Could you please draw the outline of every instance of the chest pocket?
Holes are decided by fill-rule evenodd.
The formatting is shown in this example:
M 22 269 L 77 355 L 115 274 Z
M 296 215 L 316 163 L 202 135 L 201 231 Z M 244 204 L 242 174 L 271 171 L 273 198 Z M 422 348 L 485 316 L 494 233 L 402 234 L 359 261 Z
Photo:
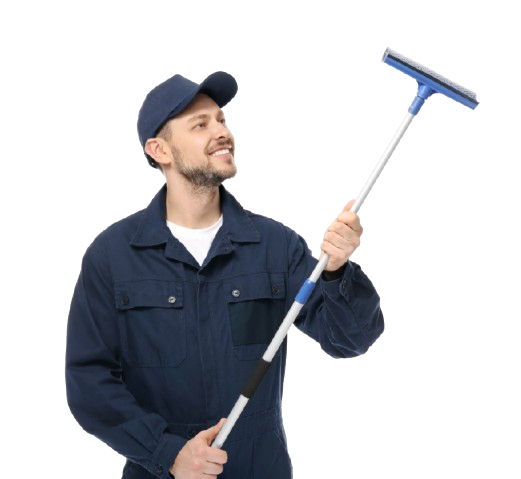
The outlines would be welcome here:
M 228 312 L 232 338 L 235 354 L 241 359 L 257 359 L 261 357 L 278 329 L 285 315 L 286 295 L 285 283 L 283 274 L 260 273 L 237 277 L 234 281 L 224 283 L 225 295 L 228 305 Z
M 123 354 L 128 363 L 133 366 L 150 367 L 176 367 L 186 358 L 186 328 L 183 305 L 183 287 L 182 283 L 152 280 L 130 282 L 120 282 L 115 284 L 115 300 L 118 311 Z

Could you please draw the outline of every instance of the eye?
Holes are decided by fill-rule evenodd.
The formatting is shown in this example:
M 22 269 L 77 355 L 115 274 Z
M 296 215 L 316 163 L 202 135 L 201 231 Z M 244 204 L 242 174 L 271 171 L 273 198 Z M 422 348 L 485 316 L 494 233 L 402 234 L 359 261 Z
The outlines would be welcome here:
M 223 117 L 220 121 L 221 124 L 225 125 L 226 123 L 225 117 L 224 119 Z
M 207 125 L 203 122 L 199 122 L 201 123 L 197 123 L 194 127 L 194 129 L 200 129 L 205 127 Z

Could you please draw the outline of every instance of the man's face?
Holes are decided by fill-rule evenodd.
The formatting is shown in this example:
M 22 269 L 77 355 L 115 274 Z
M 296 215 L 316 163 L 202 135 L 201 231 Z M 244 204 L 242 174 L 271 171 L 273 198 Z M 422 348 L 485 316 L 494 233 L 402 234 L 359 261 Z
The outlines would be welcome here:
M 170 121 L 170 138 L 169 145 L 172 153 L 174 169 L 196 187 L 212 187 L 220 185 L 224 180 L 233 177 L 236 173 L 236 167 L 234 161 L 234 141 L 233 136 L 225 123 L 225 118 L 223 112 L 211 98 L 203 94 L 198 94 L 188 108 Z

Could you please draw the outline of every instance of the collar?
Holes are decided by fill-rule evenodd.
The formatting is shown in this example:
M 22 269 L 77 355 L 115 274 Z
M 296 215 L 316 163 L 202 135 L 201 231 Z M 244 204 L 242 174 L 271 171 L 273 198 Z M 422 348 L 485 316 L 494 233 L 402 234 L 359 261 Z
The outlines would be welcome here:
M 139 247 L 151 247 L 168 243 L 172 237 L 172 235 L 166 224 L 166 203 L 167 185 L 165 184 L 152 200 L 148 207 L 142 211 L 141 218 L 134 234 L 130 242 L 131 245 Z M 260 242 L 260 234 L 250 218 L 250 214 L 246 212 L 234 197 L 221 185 L 220 192 L 221 209 L 223 216 L 223 225 L 221 229 L 225 237 L 234 242 L 241 243 Z

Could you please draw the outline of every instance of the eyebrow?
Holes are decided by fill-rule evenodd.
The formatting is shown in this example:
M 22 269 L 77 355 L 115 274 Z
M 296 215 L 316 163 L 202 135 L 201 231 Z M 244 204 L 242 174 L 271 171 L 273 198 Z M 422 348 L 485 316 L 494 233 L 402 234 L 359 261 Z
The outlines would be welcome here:
M 211 115 L 204 113 L 196 115 L 195 115 L 189 118 L 188 119 L 189 122 L 191 122 L 199 120 L 205 120 L 209 119 Z M 224 114 L 222 110 L 219 110 L 217 114 L 217 116 L 222 117 L 224 117 Z

